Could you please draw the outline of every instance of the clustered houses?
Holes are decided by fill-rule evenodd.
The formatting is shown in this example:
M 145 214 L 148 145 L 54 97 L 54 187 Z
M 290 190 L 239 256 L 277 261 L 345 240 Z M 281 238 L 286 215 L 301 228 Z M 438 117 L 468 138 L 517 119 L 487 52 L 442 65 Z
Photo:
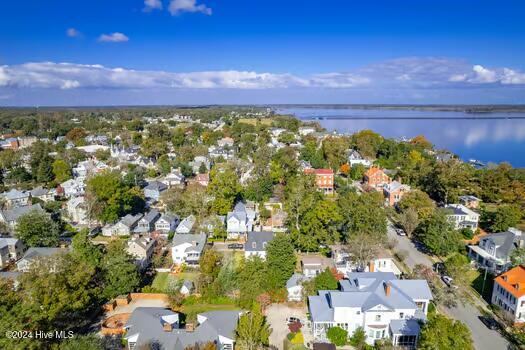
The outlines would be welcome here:
M 257 215 L 256 209 L 253 204 L 249 206 L 242 202 L 238 202 L 232 211 L 228 213 L 226 218 L 227 230 L 228 239 L 233 239 L 244 238 L 247 233 L 253 230 L 254 223 Z
M 365 172 L 363 179 L 364 188 L 378 191 L 382 191 L 385 198 L 385 205 L 393 207 L 403 198 L 403 196 L 411 191 L 411 187 L 400 182 L 391 179 L 384 170 L 378 167 L 372 166 Z
M 349 273 L 346 279 L 340 280 L 340 290 L 323 290 L 314 296 L 309 296 L 308 301 L 309 312 L 312 320 L 311 324 L 314 340 L 321 341 L 327 341 L 326 334 L 329 328 L 337 326 L 347 330 L 350 336 L 359 328 L 363 329 L 366 335 L 366 342 L 371 345 L 377 340 L 389 338 L 394 346 L 413 347 L 417 344 L 420 330 L 420 322 L 425 320 L 432 294 L 426 280 L 398 280 L 393 273 L 373 272 L 364 272 L 360 273 Z

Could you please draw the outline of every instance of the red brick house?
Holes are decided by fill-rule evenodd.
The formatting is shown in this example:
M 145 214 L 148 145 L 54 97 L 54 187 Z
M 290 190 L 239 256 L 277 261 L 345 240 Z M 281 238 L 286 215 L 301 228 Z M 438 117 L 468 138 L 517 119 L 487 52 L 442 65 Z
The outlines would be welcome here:
M 332 194 L 334 189 L 334 173 L 332 169 L 318 169 L 308 168 L 304 170 L 304 174 L 311 174 L 315 175 L 315 179 L 317 188 L 322 191 L 326 194 Z
M 376 167 L 371 167 L 365 172 L 364 177 L 364 184 L 368 186 L 377 190 L 382 190 L 384 186 L 388 184 L 392 181 L 390 177 L 380 168 Z

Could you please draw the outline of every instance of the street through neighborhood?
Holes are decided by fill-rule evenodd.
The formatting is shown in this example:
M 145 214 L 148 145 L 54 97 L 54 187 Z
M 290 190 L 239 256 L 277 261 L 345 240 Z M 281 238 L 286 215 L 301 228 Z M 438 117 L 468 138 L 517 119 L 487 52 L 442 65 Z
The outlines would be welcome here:
M 468 326 L 472 333 L 475 348 L 478 350 L 491 350 L 508 349 L 509 343 L 499 332 L 488 329 L 480 320 L 481 313 L 477 307 L 468 302 L 464 304 L 459 304 L 456 308 L 446 309 L 444 310 L 450 317 L 463 322 Z M 394 227 L 389 222 L 388 229 L 388 238 L 397 241 L 395 250 L 409 253 L 404 261 L 409 268 L 413 270 L 416 265 L 421 264 L 431 267 L 433 263 L 428 256 L 421 252 L 413 242 L 405 236 L 399 236 L 395 231 Z

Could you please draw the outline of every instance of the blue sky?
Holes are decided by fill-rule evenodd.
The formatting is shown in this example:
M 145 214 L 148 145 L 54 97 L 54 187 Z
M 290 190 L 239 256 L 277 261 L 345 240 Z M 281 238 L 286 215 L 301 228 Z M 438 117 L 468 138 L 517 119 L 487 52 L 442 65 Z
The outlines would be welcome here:
M 481 0 L 358 1 L 354 0 L 297 1 L 161 0 L 74 0 L 27 0 L 22 2 L 4 1 L 0 3 L 0 105 L 52 105 L 269 103 L 525 103 L 525 2 L 503 0 L 498 2 Z

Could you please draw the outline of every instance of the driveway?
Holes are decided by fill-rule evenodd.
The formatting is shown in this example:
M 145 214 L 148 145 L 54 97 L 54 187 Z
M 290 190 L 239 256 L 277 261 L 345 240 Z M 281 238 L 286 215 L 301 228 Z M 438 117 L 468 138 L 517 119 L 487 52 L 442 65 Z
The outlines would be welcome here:
M 477 350 L 494 350 L 507 349 L 509 344 L 505 338 L 498 332 L 490 330 L 480 321 L 479 317 L 481 314 L 477 307 L 467 302 L 463 305 L 458 305 L 458 307 L 450 309 L 445 309 L 446 313 L 452 318 L 461 321 L 467 325 L 471 331 L 474 345 Z M 390 222 L 388 225 L 388 235 L 389 239 L 394 239 L 397 243 L 395 250 L 405 250 L 408 254 L 405 262 L 409 268 L 413 269 L 415 265 L 420 264 L 428 266 L 432 266 L 432 262 L 429 257 L 417 249 L 416 245 L 405 236 L 398 236 Z
M 302 331 L 306 344 L 312 341 L 312 338 L 306 315 L 306 307 L 293 307 L 286 304 L 272 304 L 267 308 L 265 313 L 267 318 L 268 323 L 272 329 L 269 341 L 271 346 L 275 346 L 279 350 L 283 350 L 283 341 L 289 332 L 286 319 L 289 317 L 298 317 L 303 323 Z

